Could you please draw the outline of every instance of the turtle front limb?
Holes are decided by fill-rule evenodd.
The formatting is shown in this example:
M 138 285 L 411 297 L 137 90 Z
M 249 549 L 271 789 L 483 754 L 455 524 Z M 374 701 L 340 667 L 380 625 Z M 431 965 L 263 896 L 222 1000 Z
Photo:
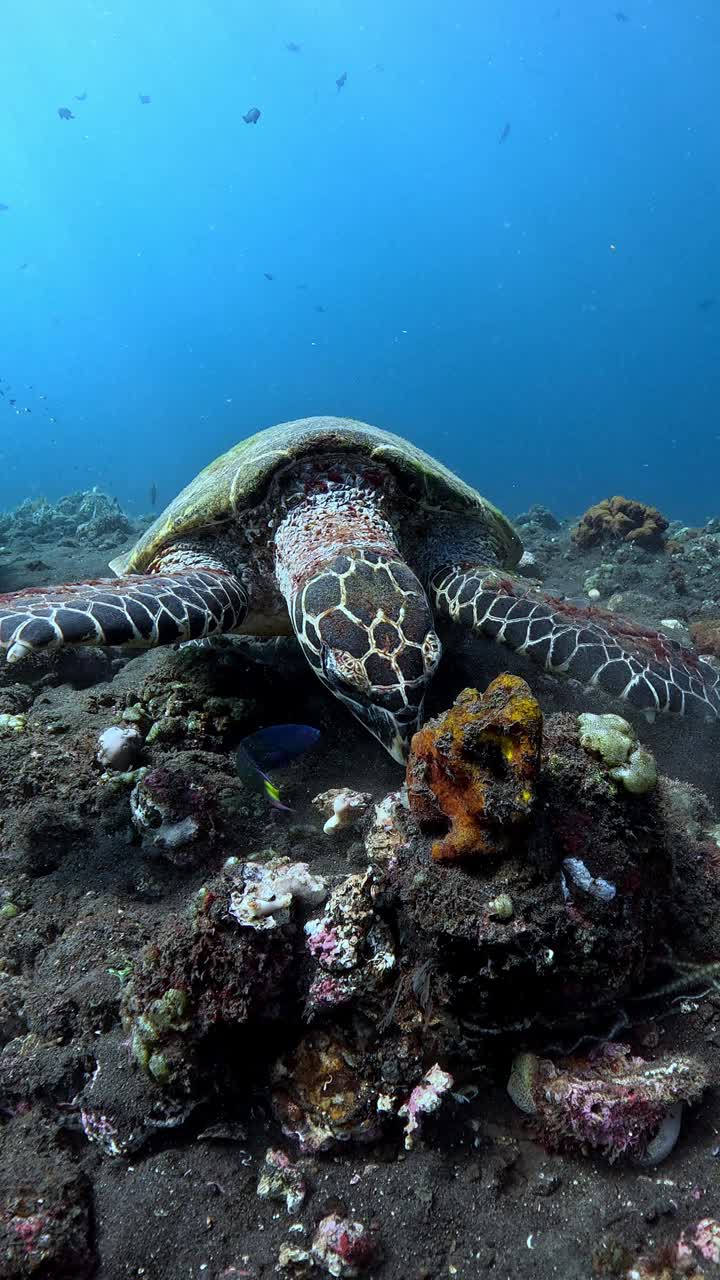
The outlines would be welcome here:
M 595 685 L 641 711 L 704 715 L 709 720 L 720 718 L 720 672 L 699 656 L 663 634 L 594 608 L 573 605 L 545 594 L 521 578 L 484 565 L 461 565 L 440 569 L 431 579 L 431 596 L 439 614 L 490 637 L 538 663 L 549 672 L 566 675 L 588 685 Z
M 70 645 L 154 647 L 235 630 L 242 622 L 248 607 L 246 592 L 236 575 L 217 568 L 198 568 L 188 572 L 148 574 L 21 591 L 0 596 L 0 650 L 7 650 L 7 661 L 13 663 L 34 652 Z

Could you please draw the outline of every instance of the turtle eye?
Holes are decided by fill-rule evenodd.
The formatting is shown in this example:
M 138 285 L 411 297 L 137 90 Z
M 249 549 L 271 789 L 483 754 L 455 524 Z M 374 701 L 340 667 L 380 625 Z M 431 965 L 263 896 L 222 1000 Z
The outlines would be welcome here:
M 355 693 L 370 694 L 370 683 L 365 669 L 361 660 L 347 651 L 324 645 L 322 655 L 322 664 L 324 674 L 331 683 L 338 683 L 346 685 Z
M 434 631 L 429 631 L 425 637 L 422 647 L 423 662 L 426 675 L 429 676 L 433 674 L 439 663 L 441 657 L 442 649 L 441 641 Z

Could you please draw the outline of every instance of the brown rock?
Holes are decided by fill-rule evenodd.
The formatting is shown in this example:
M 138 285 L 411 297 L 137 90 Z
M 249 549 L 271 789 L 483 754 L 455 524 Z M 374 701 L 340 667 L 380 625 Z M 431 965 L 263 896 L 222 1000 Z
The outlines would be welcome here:
M 656 508 L 617 495 L 606 499 L 588 509 L 581 518 L 572 535 L 573 540 L 578 547 L 585 549 L 598 545 L 606 541 L 624 541 L 637 544 L 647 550 L 662 550 L 664 543 L 664 532 L 669 523 Z

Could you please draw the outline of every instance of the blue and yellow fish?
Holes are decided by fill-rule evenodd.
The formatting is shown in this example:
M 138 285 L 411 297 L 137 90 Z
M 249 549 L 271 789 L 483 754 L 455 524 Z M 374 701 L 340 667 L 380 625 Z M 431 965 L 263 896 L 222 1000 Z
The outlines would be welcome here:
M 266 770 L 286 765 L 294 758 L 311 749 L 320 737 L 320 731 L 310 726 L 294 724 L 284 724 L 262 729 L 244 738 L 239 745 L 236 758 L 239 776 L 249 788 L 263 792 L 273 807 L 289 812 L 289 807 L 281 802 L 279 789 L 269 776 Z

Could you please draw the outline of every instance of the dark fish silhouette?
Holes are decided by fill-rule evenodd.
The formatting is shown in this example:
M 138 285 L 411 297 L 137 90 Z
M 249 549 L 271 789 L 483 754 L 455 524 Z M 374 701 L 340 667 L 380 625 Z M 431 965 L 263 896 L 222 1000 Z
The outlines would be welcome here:
M 73 114 L 68 107 L 62 107 L 57 109 L 57 113 L 60 119 L 65 120 L 71 120 L 75 119 Z
M 265 795 L 272 807 L 288 811 L 288 807 L 281 802 L 279 789 L 268 776 L 266 770 L 285 766 L 293 759 L 311 749 L 320 738 L 320 731 L 311 726 L 289 724 L 272 726 L 258 731 L 242 739 L 237 752 L 236 761 L 239 777 L 250 789 L 258 791 Z
M 242 116 L 243 121 L 248 124 L 256 124 L 260 117 L 261 113 L 259 109 L 255 107 L 251 107 L 245 115 Z
M 292 53 L 299 53 L 301 50 L 301 46 L 293 41 L 288 41 L 285 45 L 286 50 Z
M 156 505 L 158 493 L 157 487 L 154 481 L 150 487 L 149 494 L 150 504 L 153 509 Z
M 75 100 L 79 102 L 84 102 L 87 98 L 87 91 L 83 91 L 83 93 L 79 95 L 75 95 Z
M 626 23 L 630 21 L 630 17 L 621 11 L 615 11 L 613 15 L 618 23 Z
M 711 307 L 715 305 L 716 300 L 715 297 L 706 297 L 697 302 L 697 308 L 702 311 L 708 311 Z
M 314 310 L 318 313 L 324 313 L 326 309 L 323 305 L 315 305 Z
M 144 105 L 147 105 L 151 103 L 151 99 L 150 95 L 144 94 L 138 94 L 138 98 L 140 103 Z
M 505 142 L 510 134 L 511 130 L 511 124 L 508 120 L 504 126 L 499 136 L 498 142 L 501 144 Z
M 274 280 L 274 276 L 273 274 L 268 272 L 264 272 L 264 278 L 268 280 L 268 281 L 272 281 Z
M 26 270 L 29 264 L 26 262 L 24 262 L 20 264 L 19 265 L 17 269 L 20 270 Z
M 336 79 L 336 84 L 338 92 L 343 88 L 347 80 L 347 72 L 343 72 L 340 77 Z
M 0 212 L 8 211 L 10 206 L 4 203 L 0 203 Z

